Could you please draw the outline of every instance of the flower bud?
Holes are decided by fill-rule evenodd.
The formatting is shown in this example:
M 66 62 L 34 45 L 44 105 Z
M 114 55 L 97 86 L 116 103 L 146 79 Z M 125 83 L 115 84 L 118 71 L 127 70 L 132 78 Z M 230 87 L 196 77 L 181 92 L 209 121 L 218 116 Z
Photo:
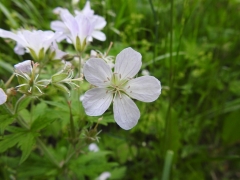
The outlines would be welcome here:
M 25 74 L 23 73 L 30 75 L 32 71 L 32 61 L 30 60 L 26 60 L 22 62 L 15 65 L 14 64 L 15 72 L 21 74 Z

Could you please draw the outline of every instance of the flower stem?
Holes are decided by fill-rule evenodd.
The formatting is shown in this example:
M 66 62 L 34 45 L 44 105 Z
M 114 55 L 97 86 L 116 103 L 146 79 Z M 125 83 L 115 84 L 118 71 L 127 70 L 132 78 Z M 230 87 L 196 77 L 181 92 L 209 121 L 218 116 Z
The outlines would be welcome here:
M 71 137 L 69 137 L 72 143 L 74 144 L 74 142 L 76 138 L 75 128 L 73 119 L 71 106 L 71 102 L 68 102 L 70 117 L 70 131 L 69 136 Z
M 20 97 L 16 103 L 14 110 L 14 114 L 17 114 L 18 112 L 18 110 L 20 103 L 27 97 L 24 93 L 24 95 Z
M 79 53 L 79 79 L 82 75 L 81 74 L 81 62 L 82 60 L 81 53 Z M 81 86 L 81 81 L 79 81 L 78 95 L 78 100 L 80 97 L 81 93 L 80 84 Z M 79 99 L 79 114 L 81 111 L 81 103 Z M 81 120 L 80 115 L 79 116 L 79 120 Z
M 7 88 L 11 82 L 15 75 L 14 72 L 5 84 L 6 89 Z
M 53 156 L 45 145 L 39 138 L 37 138 L 37 142 L 40 148 L 49 159 L 51 162 L 59 168 L 61 168 L 61 165 L 60 164 Z

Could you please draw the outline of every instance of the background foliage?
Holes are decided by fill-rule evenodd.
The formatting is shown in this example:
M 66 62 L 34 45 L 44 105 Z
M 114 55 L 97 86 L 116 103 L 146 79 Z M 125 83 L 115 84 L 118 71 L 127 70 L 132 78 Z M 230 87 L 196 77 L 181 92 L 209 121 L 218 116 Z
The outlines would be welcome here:
M 98 145 L 101 151 L 94 153 L 86 153 L 87 147 L 82 153 L 77 160 L 70 162 L 69 171 L 64 172 L 54 166 L 35 149 L 28 159 L 19 166 L 19 162 L 24 160 L 21 151 L 11 148 L 6 152 L 0 155 L 0 179 L 56 179 L 94 179 L 102 172 L 107 171 L 112 173 L 111 179 L 165 179 L 168 172 L 165 160 L 170 163 L 170 179 L 178 180 L 225 179 L 240 179 L 240 147 L 240 133 L 238 129 L 240 125 L 240 50 L 240 23 L 240 2 L 236 0 L 175 0 L 171 14 L 171 2 L 164 0 L 159 1 L 155 0 L 117 0 L 92 0 L 91 5 L 97 14 L 104 16 L 108 23 L 104 30 L 108 40 L 104 42 L 94 41 L 92 45 L 100 50 L 106 50 L 111 40 L 114 44 L 109 54 L 116 56 L 123 48 L 131 46 L 143 55 L 143 67 L 162 82 L 162 94 L 158 100 L 149 104 L 137 102 L 141 112 L 141 118 L 137 126 L 129 131 L 121 130 L 112 120 L 112 110 L 107 111 L 102 124 L 97 128 L 102 130 Z M 0 25 L 2 29 L 17 29 L 21 27 L 33 27 L 44 30 L 50 29 L 50 21 L 57 19 L 52 10 L 58 6 L 73 9 L 70 1 L 26 0 L 0 0 Z M 67 154 L 66 128 L 68 113 L 68 108 L 67 104 L 60 106 L 64 99 L 58 96 L 46 97 L 56 103 L 52 104 L 48 101 L 35 101 L 36 106 L 33 111 L 35 126 L 43 134 L 41 138 L 48 144 L 48 148 L 59 160 Z M 0 76 L 3 81 L 7 81 L 13 71 L 12 65 L 29 58 L 28 54 L 21 57 L 13 53 L 14 44 L 0 38 Z M 0 118 L 1 130 L 14 120 L 1 113 Z M 27 137 L 23 137 L 23 142 L 30 143 L 35 134 L 29 132 Z M 85 116 L 83 109 L 80 113 L 86 120 L 96 123 L 97 119 Z M 59 109 L 59 114 L 51 114 L 51 109 Z M 10 142 L 9 148 L 19 143 L 21 149 L 21 142 Z M 71 52 L 72 49 L 62 43 L 62 47 Z M 17 131 L 20 137 L 22 132 L 17 127 L 11 131 Z M 6 146 L 6 142 L 0 141 L 1 149 Z M 77 7 L 82 8 L 85 2 L 81 1 Z M 48 117 L 49 122 L 41 122 Z M 29 113 L 23 110 L 22 114 Z M 170 160 L 173 156 L 172 164 Z

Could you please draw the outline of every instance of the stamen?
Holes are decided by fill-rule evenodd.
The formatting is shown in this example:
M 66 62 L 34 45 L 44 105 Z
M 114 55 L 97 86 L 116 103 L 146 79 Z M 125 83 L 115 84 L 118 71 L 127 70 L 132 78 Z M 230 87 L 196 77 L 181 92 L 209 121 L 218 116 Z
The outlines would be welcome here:
M 121 100 L 122 98 L 120 91 L 118 91 L 120 98 Z

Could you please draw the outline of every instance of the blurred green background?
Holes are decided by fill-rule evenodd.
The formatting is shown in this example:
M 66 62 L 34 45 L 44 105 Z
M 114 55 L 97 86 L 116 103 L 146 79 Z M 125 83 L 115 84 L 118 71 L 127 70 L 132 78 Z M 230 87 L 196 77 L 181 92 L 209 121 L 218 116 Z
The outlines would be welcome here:
M 179 180 L 201 180 L 205 179 L 222 180 L 230 180 L 240 179 L 240 54 L 240 0 L 176 0 L 172 1 L 162 0 L 91 0 L 91 6 L 95 13 L 105 17 L 108 25 L 103 29 L 108 39 L 104 42 L 94 41 L 87 51 L 89 52 L 92 47 L 101 51 L 106 50 L 111 42 L 115 43 L 109 54 L 116 56 L 122 49 L 130 46 L 142 54 L 143 65 L 142 70 L 147 70 L 161 81 L 162 87 L 162 93 L 158 100 L 152 103 L 136 102 L 142 115 L 136 127 L 129 131 L 122 130 L 114 123 L 109 123 L 108 126 L 100 125 L 98 129 L 102 129 L 98 146 L 104 153 L 92 158 L 99 159 L 94 166 L 85 165 L 80 168 L 75 167 L 76 171 L 84 171 L 83 175 L 74 177 L 69 174 L 61 177 L 44 161 L 40 161 L 33 155 L 20 166 L 12 159 L 6 153 L 0 156 L 0 179 L 10 179 L 14 176 L 18 179 L 80 179 L 76 177 L 87 179 L 94 179 L 92 175 L 98 168 L 102 171 L 108 171 L 112 173 L 111 179 L 125 179 L 129 180 L 152 179 L 168 179 Z M 22 27 L 27 28 L 35 27 L 42 30 L 49 30 L 51 21 L 57 18 L 52 12 L 54 8 L 60 6 L 71 10 L 84 7 L 85 1 L 81 0 L 78 5 L 72 6 L 71 1 L 61 0 L 56 1 L 42 0 L 0 0 L 0 28 L 9 30 L 18 29 Z M 12 65 L 29 58 L 28 53 L 21 57 L 13 53 L 14 43 L 7 43 L 5 39 L 0 38 L 0 76 L 5 82 L 12 73 Z M 61 147 L 59 143 L 55 148 L 55 152 L 60 152 Z M 52 124 L 45 134 L 50 137 Z M 34 166 L 39 167 L 39 172 L 33 170 Z M 40 163 L 32 163 L 34 159 Z M 45 170 L 40 168 L 46 164 Z M 32 173 L 25 173 L 32 169 Z M 50 147 L 52 141 L 48 141 Z

